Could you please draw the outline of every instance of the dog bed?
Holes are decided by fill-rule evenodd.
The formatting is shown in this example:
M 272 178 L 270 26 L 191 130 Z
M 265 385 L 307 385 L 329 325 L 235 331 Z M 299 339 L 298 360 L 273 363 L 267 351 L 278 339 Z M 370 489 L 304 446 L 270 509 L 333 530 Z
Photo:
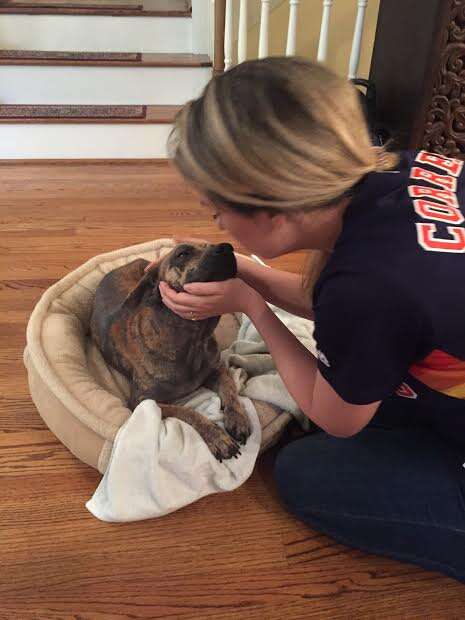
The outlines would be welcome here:
M 30 318 L 27 329 L 27 345 L 24 352 L 24 362 L 27 369 L 31 397 L 45 423 L 58 438 L 77 458 L 104 473 L 107 467 L 116 433 L 132 413 L 125 405 L 129 394 L 129 382 L 118 372 L 105 363 L 99 351 L 88 335 L 94 293 L 101 279 L 110 271 L 139 257 L 152 261 L 160 258 L 172 249 L 174 242 L 169 239 L 160 239 L 94 257 L 51 287 L 41 297 Z M 254 400 L 262 429 L 262 451 L 276 442 L 291 418 L 290 414 L 270 404 Z M 235 315 L 225 315 L 215 331 L 221 349 L 227 348 L 234 340 L 240 325 Z

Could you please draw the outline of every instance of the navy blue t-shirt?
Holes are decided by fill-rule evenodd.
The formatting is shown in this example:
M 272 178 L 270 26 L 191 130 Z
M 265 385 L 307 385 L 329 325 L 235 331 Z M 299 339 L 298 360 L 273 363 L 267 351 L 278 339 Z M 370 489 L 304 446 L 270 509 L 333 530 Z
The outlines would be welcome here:
M 428 422 L 465 442 L 465 175 L 462 162 L 422 151 L 418 153 L 401 153 L 399 166 L 394 171 L 368 174 L 360 184 L 344 216 L 343 230 L 314 290 L 315 333 L 319 354 L 318 366 L 321 373 L 339 395 L 348 403 L 365 404 L 388 399 L 408 399 Z

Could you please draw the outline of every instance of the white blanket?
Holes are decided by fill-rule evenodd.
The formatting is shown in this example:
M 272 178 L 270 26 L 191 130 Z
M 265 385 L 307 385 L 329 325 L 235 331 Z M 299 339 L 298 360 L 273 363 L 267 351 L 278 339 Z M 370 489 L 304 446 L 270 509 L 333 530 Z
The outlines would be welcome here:
M 233 369 L 243 369 L 241 394 L 247 397 L 268 402 L 292 414 L 306 431 L 310 426 L 310 422 L 302 412 L 289 393 L 276 369 L 274 362 L 263 339 L 249 317 L 245 315 L 239 315 L 241 322 L 236 341 L 226 350 L 222 354 L 223 361 L 232 369 L 233 375 L 237 372 Z M 316 344 L 313 338 L 314 325 L 312 321 L 293 315 L 275 306 L 268 304 L 271 309 L 304 346 L 316 356 Z M 237 385 L 239 378 L 235 376 Z
M 200 436 L 190 425 L 173 418 L 162 419 L 160 410 L 155 401 L 148 399 L 139 405 L 117 434 L 108 467 L 98 487 L 86 506 L 95 517 L 105 521 L 131 521 L 163 516 L 212 493 L 232 490 L 244 483 L 251 474 L 260 449 L 261 431 L 258 416 L 250 398 L 266 401 L 292 413 L 305 426 L 308 421 L 290 396 L 277 372 L 264 342 L 247 316 L 241 315 L 241 325 L 236 342 L 222 354 L 225 362 L 230 368 L 252 424 L 252 433 L 237 459 L 233 458 L 219 463 L 213 456 Z M 179 402 L 195 409 L 222 426 L 222 414 L 219 397 L 213 392 L 203 388 Z M 279 317 L 306 347 L 314 351 L 313 323 L 272 307 Z

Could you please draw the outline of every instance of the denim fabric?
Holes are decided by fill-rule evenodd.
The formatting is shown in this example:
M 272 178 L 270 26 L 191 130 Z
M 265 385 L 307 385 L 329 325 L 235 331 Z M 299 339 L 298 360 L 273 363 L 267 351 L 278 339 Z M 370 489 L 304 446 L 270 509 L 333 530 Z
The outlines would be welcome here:
M 283 502 L 290 512 L 313 528 L 324 533 L 345 544 L 366 551 L 417 564 L 427 569 L 437 570 L 465 583 L 465 449 L 441 437 L 429 428 L 406 423 L 401 414 L 392 416 L 382 406 L 372 424 L 351 438 L 334 438 L 322 432 L 307 436 L 287 445 L 278 455 L 275 468 L 277 487 Z

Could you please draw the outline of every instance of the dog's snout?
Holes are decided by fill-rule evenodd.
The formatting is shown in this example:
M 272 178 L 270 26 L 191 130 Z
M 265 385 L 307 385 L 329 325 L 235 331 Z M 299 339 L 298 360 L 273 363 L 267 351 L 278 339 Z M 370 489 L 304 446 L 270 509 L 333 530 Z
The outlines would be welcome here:
M 227 243 L 222 243 L 217 245 L 214 249 L 214 254 L 219 255 L 233 252 L 233 248 L 231 244 Z
M 189 264 L 183 285 L 192 282 L 203 282 L 220 281 L 235 277 L 237 270 L 237 266 L 234 251 L 232 245 L 228 243 L 220 243 L 219 245 L 211 244 L 205 252 L 199 257 L 196 265 L 192 262 Z

